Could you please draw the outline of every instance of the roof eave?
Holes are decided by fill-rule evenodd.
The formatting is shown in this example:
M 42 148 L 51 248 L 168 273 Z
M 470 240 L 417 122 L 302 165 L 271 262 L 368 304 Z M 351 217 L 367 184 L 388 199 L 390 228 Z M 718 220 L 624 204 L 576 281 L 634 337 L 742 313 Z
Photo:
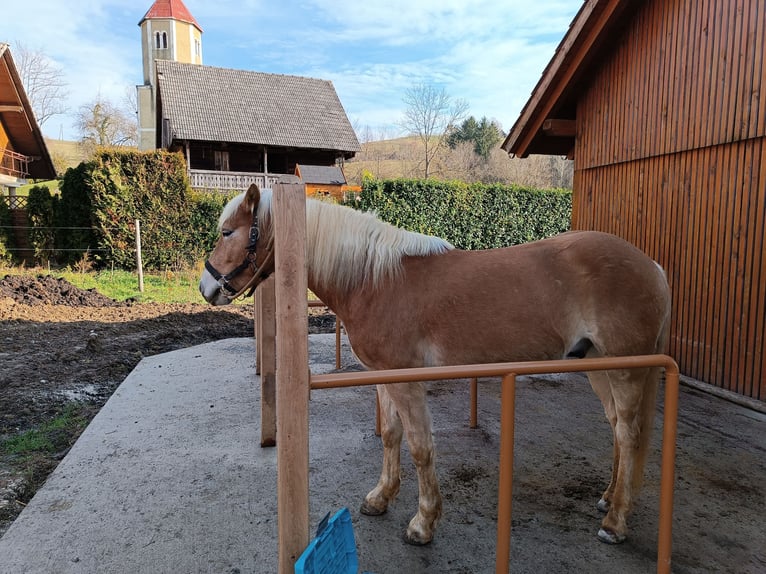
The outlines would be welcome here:
M 17 95 L 31 133 L 30 134 L 34 142 L 34 149 L 21 148 L 20 153 L 35 158 L 30 167 L 30 176 L 35 179 L 55 179 L 56 173 L 54 165 L 30 102 L 24 90 L 22 81 L 14 62 L 7 44 L 0 43 L 0 56 L 5 62 L 10 76 L 11 82 L 15 88 Z M 18 134 L 12 132 L 8 134 L 12 141 L 19 138 Z M 9 129 L 7 122 L 5 127 Z
M 572 122 L 576 120 L 576 98 L 578 94 L 578 82 L 585 76 L 597 53 L 630 7 L 636 6 L 641 0 L 586 0 L 559 45 L 515 123 L 501 146 L 507 153 L 526 158 L 531 153 L 554 155 L 571 155 L 574 149 L 575 135 Z M 570 122 L 566 130 L 550 129 L 551 122 Z

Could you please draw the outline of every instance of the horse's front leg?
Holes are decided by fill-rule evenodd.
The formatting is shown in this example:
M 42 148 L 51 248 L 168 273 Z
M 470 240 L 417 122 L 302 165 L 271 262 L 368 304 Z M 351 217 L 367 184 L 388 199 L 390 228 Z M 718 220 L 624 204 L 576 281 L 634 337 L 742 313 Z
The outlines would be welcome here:
M 410 520 L 406 534 L 406 541 L 412 544 L 421 545 L 429 543 L 433 538 L 435 528 L 442 511 L 442 501 L 435 469 L 435 452 L 433 442 L 430 414 L 427 407 L 425 387 L 423 383 L 409 383 L 403 384 L 389 385 L 388 391 L 397 408 L 407 439 L 411 455 L 417 471 L 419 487 L 418 513 Z
M 377 389 L 380 408 L 381 424 L 381 436 L 383 447 L 383 464 L 380 478 L 376 487 L 368 493 L 360 509 L 363 514 L 375 516 L 385 513 L 389 503 L 398 495 L 400 484 L 400 456 L 403 431 L 402 424 L 393 401 L 389 395 L 385 385 L 379 385 Z

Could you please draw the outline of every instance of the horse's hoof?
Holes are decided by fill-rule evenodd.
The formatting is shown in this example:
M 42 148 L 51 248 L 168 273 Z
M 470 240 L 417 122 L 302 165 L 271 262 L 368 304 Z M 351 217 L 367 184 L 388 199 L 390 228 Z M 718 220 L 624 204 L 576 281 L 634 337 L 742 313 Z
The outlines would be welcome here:
M 625 541 L 626 536 L 622 534 L 618 534 L 606 529 L 602 528 L 598 530 L 598 536 L 601 541 L 608 544 L 619 544 Z
M 415 546 L 423 546 L 428 544 L 432 541 L 432 537 L 427 538 L 423 537 L 416 533 L 412 533 L 408 531 L 404 534 L 403 538 L 406 543 Z
M 601 512 L 606 513 L 609 511 L 610 505 L 609 501 L 608 501 L 603 498 L 602 498 L 598 501 L 597 505 L 597 509 Z
M 385 514 L 387 510 L 385 507 L 381 509 L 374 507 L 366 501 L 362 503 L 360 508 L 360 512 L 365 515 L 370 516 L 379 516 Z

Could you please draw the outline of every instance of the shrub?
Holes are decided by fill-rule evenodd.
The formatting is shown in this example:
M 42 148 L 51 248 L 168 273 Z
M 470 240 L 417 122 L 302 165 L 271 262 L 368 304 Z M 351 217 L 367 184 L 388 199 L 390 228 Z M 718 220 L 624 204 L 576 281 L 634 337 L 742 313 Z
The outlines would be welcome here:
M 7 203 L 0 198 L 0 262 L 10 262 L 11 258 L 11 250 L 14 246 L 12 228 L 12 218 L 10 209 Z
M 56 199 L 50 192 L 47 186 L 37 186 L 30 187 L 27 204 L 27 219 L 30 227 L 29 240 L 34 252 L 35 262 L 39 264 L 48 262 L 52 259 L 54 246 L 54 210 Z
M 429 180 L 410 180 L 406 179 L 380 180 L 365 177 L 359 201 L 350 203 L 353 207 L 376 212 L 383 220 L 405 229 L 442 237 L 460 249 L 486 249 L 518 244 L 558 234 L 570 228 L 571 214 L 571 192 L 564 190 L 537 190 L 498 184 L 487 185 Z

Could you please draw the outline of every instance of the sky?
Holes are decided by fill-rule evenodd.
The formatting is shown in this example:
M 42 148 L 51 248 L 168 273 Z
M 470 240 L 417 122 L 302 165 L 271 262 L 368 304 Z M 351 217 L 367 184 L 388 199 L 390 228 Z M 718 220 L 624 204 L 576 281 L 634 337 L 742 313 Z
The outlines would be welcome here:
M 326 0 L 183 0 L 202 29 L 203 64 L 252 71 L 297 75 L 331 81 L 360 139 L 390 139 L 407 134 L 400 128 L 406 106 L 403 101 L 407 89 L 418 84 L 428 84 L 468 103 L 468 115 L 498 121 L 506 132 L 512 127 L 581 5 L 583 0 Z M 79 108 L 100 96 L 122 105 L 127 92 L 143 81 L 139 22 L 154 0 L 21 0 L 0 19 L 0 42 L 23 45 L 26 49 L 43 51 L 63 72 L 67 85 L 69 114 L 52 117 L 41 127 L 46 138 L 78 140 L 73 118 Z

